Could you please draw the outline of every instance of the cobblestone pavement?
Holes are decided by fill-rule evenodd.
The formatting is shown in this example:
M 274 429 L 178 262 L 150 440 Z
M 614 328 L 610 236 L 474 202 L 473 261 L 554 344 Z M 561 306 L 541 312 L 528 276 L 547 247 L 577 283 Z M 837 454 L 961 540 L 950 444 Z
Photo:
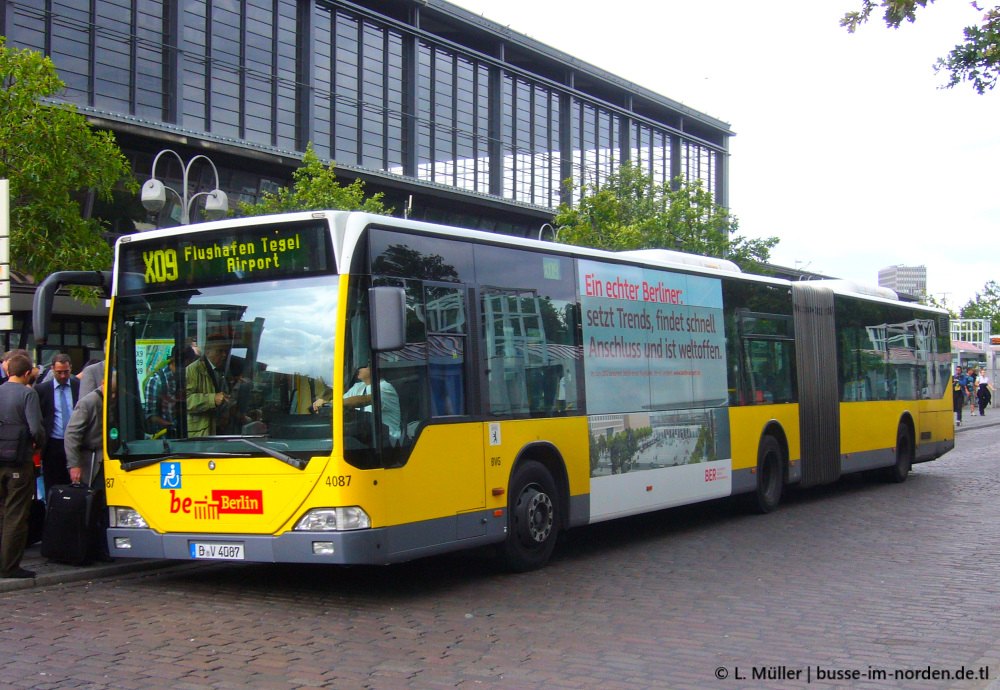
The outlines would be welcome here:
M 245 687 L 425 688 L 429 687 L 680 688 L 987 688 L 1000 670 L 1000 590 L 997 585 L 1000 538 L 1000 426 L 967 426 L 958 436 L 958 449 L 936 462 L 917 466 L 906 484 L 889 486 L 869 477 L 844 479 L 836 485 L 793 493 L 779 511 L 767 516 L 750 516 L 731 500 L 606 523 L 566 533 L 546 570 L 520 575 L 498 575 L 481 553 L 461 554 L 384 568 L 337 568 L 278 565 L 200 564 L 129 574 L 92 570 L 90 579 L 0 592 L 0 640 L 6 652 L 0 685 L 14 687 L 218 688 Z

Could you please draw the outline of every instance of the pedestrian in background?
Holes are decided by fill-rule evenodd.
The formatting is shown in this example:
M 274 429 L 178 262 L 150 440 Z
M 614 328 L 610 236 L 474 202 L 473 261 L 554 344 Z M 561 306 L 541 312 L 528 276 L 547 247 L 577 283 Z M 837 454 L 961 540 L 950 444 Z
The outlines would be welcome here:
M 177 388 L 177 376 L 178 350 L 172 347 L 167 356 L 167 363 L 152 374 L 144 383 L 144 413 L 146 433 L 155 438 L 165 436 L 173 438 L 177 436 L 177 422 L 179 415 L 179 398 Z
M 53 358 L 51 367 L 52 375 L 50 380 L 35 385 L 41 407 L 45 438 L 41 461 L 46 494 L 52 486 L 70 484 L 70 478 L 66 468 L 66 458 L 64 446 L 64 434 L 73 408 L 79 399 L 80 381 L 72 376 L 72 364 L 68 355 L 58 354 Z
M 978 386 L 976 393 L 979 406 L 980 416 L 985 416 L 985 410 L 991 401 L 993 388 L 985 369 L 982 369 L 977 380 Z
M 9 376 L 7 364 L 10 358 L 14 356 L 19 355 L 30 358 L 29 353 L 23 349 L 15 349 L 7 352 L 0 359 L 0 385 L 5 382 L 6 382 Z
M 83 380 L 82 378 L 86 369 L 91 366 L 102 362 L 104 360 L 96 359 L 92 358 L 86 362 L 81 370 L 75 375 L 77 379 Z M 82 394 L 80 398 L 84 397 Z
M 969 377 L 964 373 L 961 366 L 956 366 L 956 370 L 953 376 L 953 406 L 956 416 L 956 426 L 961 426 L 962 422 L 962 414 L 966 399 L 969 394 Z
M 968 401 L 970 405 L 970 413 L 975 414 L 977 403 L 976 393 L 978 389 L 978 375 L 976 367 L 969 367 L 967 371 L 969 379 L 969 396 Z
M 96 389 L 99 385 L 103 384 L 105 371 L 105 362 L 102 360 L 86 366 L 81 373 L 80 380 L 79 398 L 81 399 Z
M 20 567 L 27 540 L 29 515 L 35 487 L 35 469 L 32 459 L 33 447 L 41 443 L 44 433 L 38 395 L 27 383 L 34 368 L 30 359 L 24 355 L 14 355 L 5 362 L 8 377 L 0 387 L 0 421 L 4 426 L 19 427 L 21 432 L 15 443 L 11 459 L 0 463 L 0 578 L 34 578 L 35 572 Z

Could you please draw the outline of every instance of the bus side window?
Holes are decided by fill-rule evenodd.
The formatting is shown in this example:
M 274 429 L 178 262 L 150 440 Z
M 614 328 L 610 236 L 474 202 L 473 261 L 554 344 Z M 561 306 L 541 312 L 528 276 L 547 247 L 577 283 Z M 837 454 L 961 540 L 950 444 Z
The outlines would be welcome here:
M 539 332 L 536 324 L 537 313 L 532 306 L 536 298 L 530 290 L 522 295 L 518 290 L 485 290 L 482 301 L 483 326 L 487 351 L 490 412 L 495 415 L 516 415 L 529 413 L 529 378 L 533 376 L 534 367 L 544 362 L 535 363 L 531 361 L 532 344 L 537 355 L 544 356 L 544 341 L 539 342 Z
M 468 325 L 466 315 L 466 291 L 464 287 L 425 285 L 425 317 L 427 328 L 427 355 L 430 390 L 430 412 L 432 417 L 466 415 L 465 384 L 465 371 Z
M 750 389 L 748 397 L 751 404 L 767 404 L 794 402 L 793 370 L 794 344 L 792 340 L 760 340 L 748 339 L 745 343 L 748 361 L 748 382 Z
M 579 375 L 582 364 L 582 349 L 577 347 L 578 325 L 574 263 L 569 257 L 486 245 L 475 245 L 476 281 L 482 287 L 478 306 L 481 321 L 482 349 L 486 371 L 485 390 L 486 413 L 495 417 L 546 417 L 580 410 L 582 401 L 578 399 Z

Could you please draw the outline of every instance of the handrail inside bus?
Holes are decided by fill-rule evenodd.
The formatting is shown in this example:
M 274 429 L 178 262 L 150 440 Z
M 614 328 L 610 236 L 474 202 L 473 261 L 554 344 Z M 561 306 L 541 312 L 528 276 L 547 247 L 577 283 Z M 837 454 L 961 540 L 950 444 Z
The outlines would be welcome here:
M 32 317 L 33 329 L 36 346 L 43 346 L 47 341 L 54 299 L 56 291 L 63 286 L 74 285 L 97 287 L 102 289 L 104 297 L 110 297 L 112 285 L 112 271 L 60 271 L 51 274 L 44 279 L 35 292 L 33 303 Z

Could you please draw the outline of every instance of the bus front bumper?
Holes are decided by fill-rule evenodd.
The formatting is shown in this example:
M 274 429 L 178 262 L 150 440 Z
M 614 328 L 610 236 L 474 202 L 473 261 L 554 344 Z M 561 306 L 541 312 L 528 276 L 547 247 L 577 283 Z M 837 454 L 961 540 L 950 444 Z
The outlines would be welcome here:
M 190 533 L 161 534 L 151 529 L 109 528 L 106 533 L 111 557 L 189 560 L 231 560 L 257 562 L 282 562 L 344 564 L 384 564 L 389 562 L 384 529 L 374 529 L 340 532 L 288 532 L 278 535 L 225 534 L 213 535 Z

